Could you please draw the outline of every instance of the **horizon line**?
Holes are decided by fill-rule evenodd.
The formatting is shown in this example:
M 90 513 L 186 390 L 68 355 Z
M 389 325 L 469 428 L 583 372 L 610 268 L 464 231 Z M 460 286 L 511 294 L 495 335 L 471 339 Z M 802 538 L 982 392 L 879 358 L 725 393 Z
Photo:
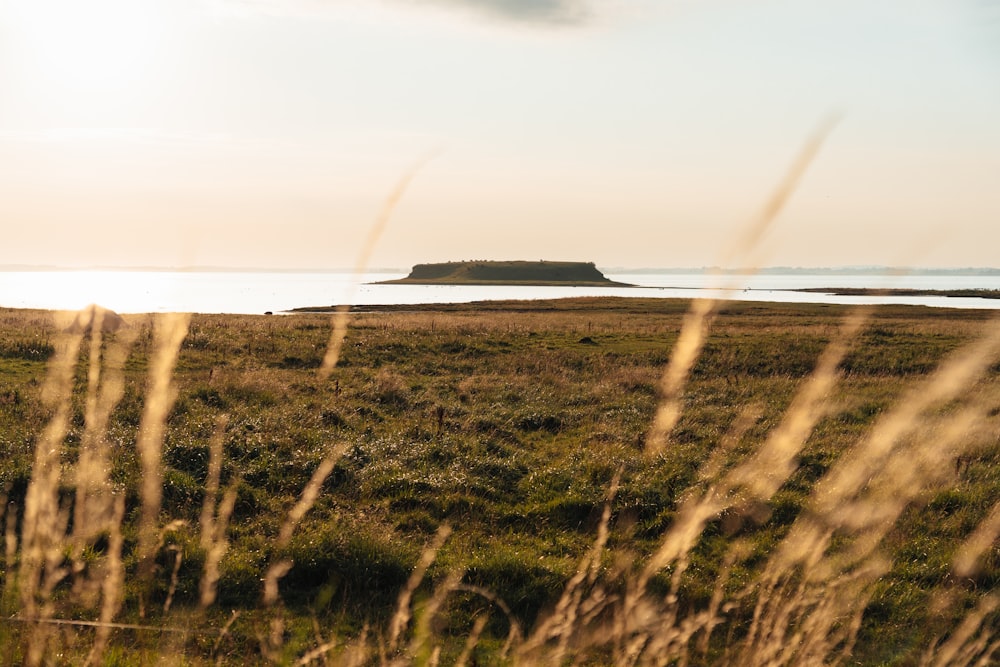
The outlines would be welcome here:
M 734 274 L 805 273 L 951 273 L 1000 274 L 1000 267 L 972 266 L 922 267 L 918 266 L 858 265 L 803 266 L 779 265 L 758 268 L 744 267 L 725 268 L 717 266 L 596 266 L 601 272 L 612 273 L 711 273 Z M 0 264 L 0 272 L 85 272 L 89 271 L 122 272 L 214 273 L 218 272 L 243 273 L 407 273 L 411 268 L 387 267 L 371 267 L 360 272 L 350 267 L 276 267 L 209 265 L 175 266 L 143 265 L 88 265 L 72 266 L 45 264 Z M 482 260 L 487 261 L 515 261 L 511 260 Z

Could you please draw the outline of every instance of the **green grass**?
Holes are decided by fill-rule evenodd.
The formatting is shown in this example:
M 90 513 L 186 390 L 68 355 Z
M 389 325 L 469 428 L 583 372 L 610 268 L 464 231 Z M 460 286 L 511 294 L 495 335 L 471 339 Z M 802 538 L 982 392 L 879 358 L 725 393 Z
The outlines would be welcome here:
M 107 664 L 129 664 L 143 656 L 170 651 L 195 665 L 215 659 L 257 661 L 276 612 L 286 621 L 279 660 L 291 660 L 320 644 L 317 635 L 357 638 L 366 625 L 381 634 L 424 547 L 444 523 L 454 528 L 416 594 L 422 605 L 451 570 L 464 572 L 463 583 L 499 595 L 526 632 L 551 611 L 597 535 L 611 479 L 622 470 L 601 570 L 607 591 L 625 593 L 629 573 L 642 565 L 678 521 L 685 500 L 708 488 L 699 471 L 751 405 L 758 414 L 721 462 L 723 473 L 750 456 L 784 416 L 848 311 L 836 306 L 731 304 L 718 313 L 683 398 L 684 409 L 666 451 L 651 460 L 642 447 L 658 404 L 658 380 L 675 342 L 688 304 L 661 300 L 578 299 L 564 301 L 414 308 L 354 314 L 339 364 L 328 381 L 316 376 L 330 334 L 326 315 L 303 314 L 279 317 L 194 316 L 172 376 L 178 393 L 167 420 L 162 457 L 164 492 L 160 524 L 182 520 L 158 549 L 148 616 L 138 616 L 137 546 L 140 487 L 135 448 L 153 342 L 146 319 L 133 318 L 140 334 L 124 365 L 124 397 L 112 413 L 107 435 L 113 488 L 127 499 L 123 534 L 127 579 L 120 622 L 185 627 L 182 637 L 152 639 L 141 631 L 113 631 Z M 827 409 L 801 451 L 796 468 L 772 498 L 733 506 L 709 518 L 679 583 L 677 609 L 690 615 L 709 606 L 728 550 L 737 542 L 746 546 L 724 587 L 731 596 L 752 585 L 798 518 L 811 514 L 815 486 L 912 384 L 926 378 L 946 356 L 981 335 L 987 313 L 890 306 L 877 312 L 841 365 L 845 377 L 823 403 Z M 1000 493 L 997 366 L 967 390 L 994 406 L 968 462 L 910 502 L 880 544 L 892 565 L 873 585 L 852 658 L 857 663 L 912 662 L 997 580 L 1000 562 L 993 553 L 972 580 L 957 581 L 949 565 L 960 542 L 983 520 Z M 33 445 L 52 414 L 41 399 L 44 359 L 30 358 L 35 340 L 59 346 L 57 326 L 36 312 L 0 311 L 5 328 L 0 346 L 0 491 L 22 509 L 33 466 Z M 227 552 L 222 559 L 217 604 L 198 611 L 198 584 L 207 554 L 197 538 L 216 420 L 223 413 L 230 417 L 222 437 L 221 487 L 237 489 Z M 492 614 L 476 656 L 496 662 L 510 621 L 483 596 L 459 591 L 433 626 L 448 655 L 458 655 L 476 613 Z M 73 503 L 72 476 L 84 435 L 88 348 L 85 342 L 78 362 L 67 437 L 60 454 L 62 502 Z M 333 444 L 348 445 L 286 546 L 277 540 L 284 518 Z M 726 642 L 746 634 L 753 611 L 752 596 L 741 598 L 714 633 L 707 661 L 722 656 Z M 261 583 L 268 565 L 284 557 L 294 563 L 281 581 L 281 610 L 263 607 Z M 54 588 L 56 607 L 84 620 L 96 617 L 74 592 L 72 574 Z M 53 638 L 52 648 L 80 656 L 93 631 L 84 627 Z M 667 594 L 673 565 L 650 580 L 649 591 Z M 0 625 L 15 643 L 29 641 L 19 625 Z M 4 562 L 3 584 L 13 586 L 18 565 Z M 108 544 L 102 536 L 91 545 L 97 564 Z M 214 648 L 231 609 L 240 616 Z M 3 613 L 16 616 L 19 603 L 8 596 Z M 957 601 L 946 609 L 933 602 L 945 595 Z M 178 553 L 177 584 L 169 584 Z M 161 610 L 173 587 L 171 611 Z

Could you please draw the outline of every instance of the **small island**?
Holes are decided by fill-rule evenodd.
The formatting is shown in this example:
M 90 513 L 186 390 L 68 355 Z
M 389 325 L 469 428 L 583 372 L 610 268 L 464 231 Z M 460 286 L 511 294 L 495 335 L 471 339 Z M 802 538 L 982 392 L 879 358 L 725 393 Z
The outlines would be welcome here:
M 415 265 L 408 276 L 400 279 L 384 281 L 376 284 L 468 285 L 575 286 L 633 287 L 631 285 L 610 280 L 603 275 L 592 262 L 522 261 L 489 261 L 488 260 L 419 264 Z

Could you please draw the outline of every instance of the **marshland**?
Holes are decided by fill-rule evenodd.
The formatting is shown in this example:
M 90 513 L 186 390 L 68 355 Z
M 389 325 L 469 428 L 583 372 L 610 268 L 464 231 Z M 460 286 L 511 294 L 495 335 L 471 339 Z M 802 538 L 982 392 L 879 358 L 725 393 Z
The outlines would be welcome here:
M 391 308 L 330 316 L 130 315 L 117 331 L 69 333 L 55 313 L 0 310 L 0 491 L 5 502 L 0 641 L 3 664 L 225 664 L 271 662 L 279 664 L 985 664 L 996 656 L 1000 459 L 1000 330 L 989 312 L 895 306 L 864 310 L 832 305 L 689 302 L 663 299 L 583 299 Z M 337 364 L 320 373 L 336 331 Z

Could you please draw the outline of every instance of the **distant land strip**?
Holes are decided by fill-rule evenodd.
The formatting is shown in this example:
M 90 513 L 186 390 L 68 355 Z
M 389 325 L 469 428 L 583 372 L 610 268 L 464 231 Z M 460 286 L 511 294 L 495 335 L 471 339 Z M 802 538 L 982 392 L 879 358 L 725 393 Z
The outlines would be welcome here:
M 605 277 L 592 262 L 520 261 L 491 261 L 483 260 L 422 264 L 415 265 L 408 276 L 404 278 L 378 282 L 374 284 L 463 285 L 548 286 L 635 287 L 630 284 L 613 281 Z
M 917 296 L 921 297 L 928 296 L 1000 299 L 1000 290 L 968 288 L 939 290 L 929 289 L 899 288 L 886 289 L 874 288 L 798 288 L 789 291 L 812 293 L 821 293 L 839 296 Z

